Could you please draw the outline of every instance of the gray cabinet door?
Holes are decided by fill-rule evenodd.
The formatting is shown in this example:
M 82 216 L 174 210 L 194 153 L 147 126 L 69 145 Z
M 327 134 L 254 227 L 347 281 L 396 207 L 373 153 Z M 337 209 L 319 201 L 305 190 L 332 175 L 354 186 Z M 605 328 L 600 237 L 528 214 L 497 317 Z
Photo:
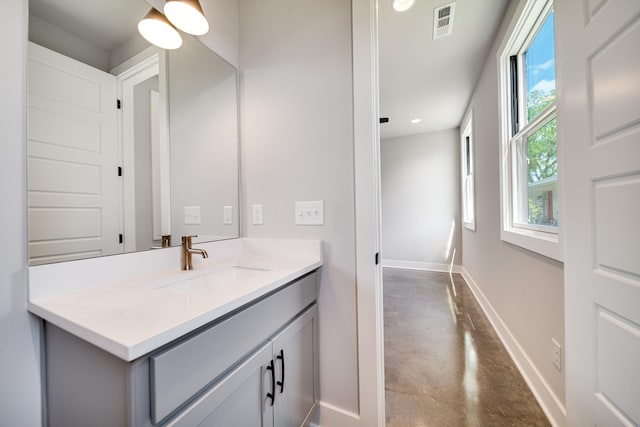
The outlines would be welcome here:
M 273 400 L 266 395 L 272 391 L 272 377 L 271 372 L 268 368 L 272 362 L 272 343 L 268 342 L 250 357 L 197 399 L 176 417 L 166 425 L 178 427 L 208 426 L 261 427 L 273 427 Z
M 274 427 L 298 427 L 306 422 L 314 407 L 316 399 L 316 384 L 317 380 L 316 369 L 317 354 L 316 350 L 317 336 L 317 305 L 313 306 L 272 339 L 273 345 L 273 357 L 276 369 L 276 396 L 274 408 Z
M 257 346 L 266 341 L 307 307 L 316 299 L 317 274 L 314 273 L 298 280 L 221 322 L 167 349 L 150 356 L 151 370 L 151 387 L 152 421 L 156 423 L 163 420 L 226 371 L 233 365 L 247 356 Z

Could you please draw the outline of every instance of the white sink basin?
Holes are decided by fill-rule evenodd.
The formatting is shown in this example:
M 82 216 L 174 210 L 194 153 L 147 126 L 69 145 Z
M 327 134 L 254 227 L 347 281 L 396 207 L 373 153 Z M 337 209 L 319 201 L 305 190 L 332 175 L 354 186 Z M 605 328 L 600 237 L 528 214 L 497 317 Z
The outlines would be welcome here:
M 241 285 L 259 278 L 271 270 L 250 267 L 236 266 L 232 266 L 226 268 L 187 279 L 175 281 L 168 283 L 157 284 L 153 287 L 157 290 L 168 293 L 189 295 L 209 293 L 220 289 L 227 286 Z

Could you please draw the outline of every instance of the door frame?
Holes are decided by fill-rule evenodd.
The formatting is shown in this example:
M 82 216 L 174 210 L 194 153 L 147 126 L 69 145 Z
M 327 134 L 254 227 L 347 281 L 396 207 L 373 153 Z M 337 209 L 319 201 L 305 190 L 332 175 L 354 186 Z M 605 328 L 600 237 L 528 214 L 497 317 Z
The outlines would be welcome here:
M 170 217 L 171 213 L 170 200 L 170 159 L 169 136 L 167 68 L 165 52 L 152 46 L 110 71 L 117 77 L 118 98 L 122 103 L 122 107 L 119 111 L 119 157 L 123 170 L 121 192 L 121 229 L 125 235 L 124 244 L 124 252 L 136 251 L 136 239 L 135 190 L 134 91 L 136 85 L 156 75 L 159 77 L 158 127 L 159 181 L 159 200 L 162 234 L 170 234 Z
M 378 0 L 352 0 L 352 9 L 354 150 L 356 255 L 357 295 L 359 413 L 361 426 L 385 426 L 384 348 L 382 270 L 379 253 L 381 248 L 381 203 L 378 80 Z

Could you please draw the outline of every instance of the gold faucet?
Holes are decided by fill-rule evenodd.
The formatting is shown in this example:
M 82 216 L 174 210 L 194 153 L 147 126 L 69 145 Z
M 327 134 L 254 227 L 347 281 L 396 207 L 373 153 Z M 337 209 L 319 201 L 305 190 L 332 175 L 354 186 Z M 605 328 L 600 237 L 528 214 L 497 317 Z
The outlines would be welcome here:
M 192 259 L 192 254 L 196 253 L 202 255 L 203 258 L 208 258 L 208 254 L 205 249 L 192 248 L 192 237 L 198 237 L 195 235 L 186 235 L 182 237 L 182 270 L 193 270 Z

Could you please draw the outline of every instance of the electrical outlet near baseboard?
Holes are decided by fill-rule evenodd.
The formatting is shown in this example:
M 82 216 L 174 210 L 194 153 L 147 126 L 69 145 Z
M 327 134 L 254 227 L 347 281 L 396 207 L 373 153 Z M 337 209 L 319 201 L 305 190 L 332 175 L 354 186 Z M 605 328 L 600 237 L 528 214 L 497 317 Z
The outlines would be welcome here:
M 556 368 L 560 371 L 562 370 L 561 367 L 561 356 L 562 348 L 560 344 L 554 339 L 552 337 L 552 343 L 551 356 L 552 362 Z

